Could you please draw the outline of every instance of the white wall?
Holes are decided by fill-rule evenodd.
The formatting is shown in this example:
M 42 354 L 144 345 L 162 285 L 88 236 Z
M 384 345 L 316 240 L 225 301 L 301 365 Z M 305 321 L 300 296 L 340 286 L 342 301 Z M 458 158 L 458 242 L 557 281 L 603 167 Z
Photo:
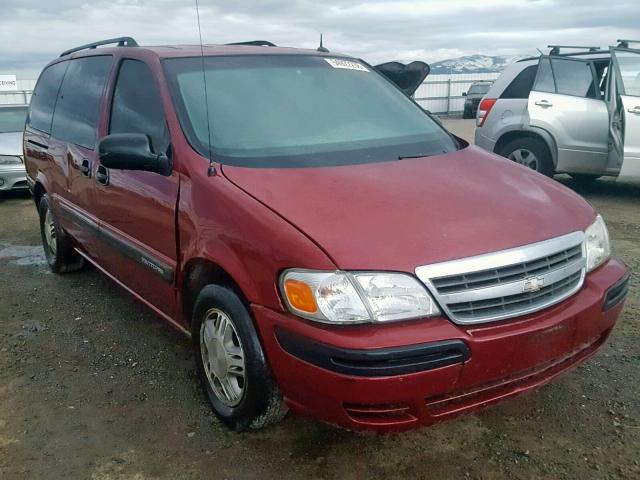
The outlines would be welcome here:
M 414 96 L 417 102 L 433 113 L 441 113 L 462 112 L 464 101 L 462 93 L 467 91 L 469 87 L 474 81 L 483 80 L 495 80 L 500 73 L 481 73 L 477 74 L 429 75 L 425 82 L 419 87 Z M 30 101 L 32 91 L 37 80 L 18 80 L 18 92 L 0 92 L 0 104 L 21 104 Z
M 6 91 L 0 92 L 0 104 L 24 104 L 29 102 L 31 98 L 31 92 L 35 86 L 36 80 L 17 80 L 17 91 Z
M 419 87 L 414 96 L 417 102 L 426 109 L 434 113 L 441 113 L 462 112 L 464 103 L 464 97 L 462 97 L 462 93 L 467 91 L 470 86 L 474 81 L 483 80 L 495 80 L 499 75 L 499 73 L 479 73 L 475 74 L 433 75 L 428 76 L 423 84 Z

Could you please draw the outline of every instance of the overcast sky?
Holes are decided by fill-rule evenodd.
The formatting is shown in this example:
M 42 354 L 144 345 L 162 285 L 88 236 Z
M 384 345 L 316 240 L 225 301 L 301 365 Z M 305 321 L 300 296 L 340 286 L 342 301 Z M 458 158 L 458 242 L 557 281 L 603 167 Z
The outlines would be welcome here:
M 199 0 L 204 43 L 221 43 L 264 38 L 280 45 L 316 48 L 320 31 L 329 49 L 362 57 L 371 62 L 420 59 L 429 62 L 478 53 L 493 55 L 531 54 L 550 43 L 610 45 L 618 38 L 640 39 L 640 0 L 440 0 L 406 1 L 375 0 L 369 1 L 330 0 Z M 195 1 L 189 0 L 0 0 L 0 73 L 16 73 L 19 78 L 35 78 L 42 67 L 64 49 L 99 39 L 127 35 L 135 37 L 140 44 L 198 43 Z

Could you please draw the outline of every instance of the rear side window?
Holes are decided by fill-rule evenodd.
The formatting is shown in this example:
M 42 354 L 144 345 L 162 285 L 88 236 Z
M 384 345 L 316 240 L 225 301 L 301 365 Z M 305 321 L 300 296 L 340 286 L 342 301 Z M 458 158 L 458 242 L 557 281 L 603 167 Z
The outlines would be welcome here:
M 538 65 L 532 65 L 527 67 L 521 71 L 503 92 L 500 98 L 507 99 L 524 99 L 528 98 L 534 82 L 538 68 Z
M 52 134 L 56 139 L 92 149 L 95 147 L 101 101 L 112 60 L 112 56 L 98 56 L 94 57 L 87 57 L 71 60 L 62 84 L 53 119 Z
M 596 91 L 594 85 L 594 79 L 591 64 L 587 62 L 553 58 L 552 63 L 553 71 L 556 83 L 557 93 L 567 95 L 592 98 L 596 98 Z
M 50 135 L 51 131 L 52 119 L 57 97 L 68 63 L 69 62 L 62 62 L 50 66 L 43 71 L 36 85 L 30 104 L 27 124 L 31 127 Z
M 535 90 L 543 92 L 555 93 L 555 86 L 550 60 L 547 58 L 542 58 L 539 63 L 537 75 L 535 83 Z
M 109 133 L 142 133 L 150 136 L 153 152 L 160 153 L 166 151 L 168 144 L 168 134 L 164 112 L 159 91 L 152 73 L 148 66 L 140 61 L 127 59 L 121 63 L 113 98 Z

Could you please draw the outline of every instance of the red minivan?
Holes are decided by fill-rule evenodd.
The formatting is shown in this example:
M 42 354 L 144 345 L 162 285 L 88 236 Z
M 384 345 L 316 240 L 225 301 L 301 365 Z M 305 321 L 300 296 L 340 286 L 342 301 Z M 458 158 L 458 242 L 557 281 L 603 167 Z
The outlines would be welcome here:
M 213 410 L 224 423 L 235 430 L 264 426 L 283 417 L 288 408 L 352 430 L 396 431 L 440 421 L 537 388 L 593 355 L 607 338 L 621 312 L 628 285 L 626 265 L 611 256 L 607 229 L 601 217 L 579 195 L 531 170 L 477 148 L 450 134 L 380 71 L 360 60 L 328 52 L 248 45 L 142 47 L 126 36 L 69 50 L 45 67 L 35 88 L 24 136 L 24 151 L 30 186 L 38 209 L 46 257 L 54 273 L 70 272 L 89 262 L 192 338 L 198 372 Z

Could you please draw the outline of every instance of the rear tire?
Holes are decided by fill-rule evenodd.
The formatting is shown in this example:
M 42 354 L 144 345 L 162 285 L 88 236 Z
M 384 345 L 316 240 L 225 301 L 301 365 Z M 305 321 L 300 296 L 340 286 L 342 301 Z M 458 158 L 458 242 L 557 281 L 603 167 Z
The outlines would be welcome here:
M 62 274 L 79 270 L 84 266 L 84 258 L 76 252 L 69 238 L 59 223 L 51 207 L 50 200 L 46 193 L 41 198 L 38 205 L 42 243 L 46 259 L 49 266 L 54 273 Z
M 549 177 L 554 175 L 554 168 L 549 151 L 546 145 L 542 140 L 531 137 L 522 137 L 513 140 L 506 144 L 498 153 L 507 158 Z
M 197 372 L 206 395 L 215 414 L 227 427 L 236 431 L 242 431 L 250 428 L 259 429 L 278 422 L 283 419 L 288 410 L 278 387 L 273 379 L 250 315 L 244 303 L 235 292 L 228 288 L 217 285 L 207 285 L 199 294 L 195 305 L 192 323 L 192 336 Z

